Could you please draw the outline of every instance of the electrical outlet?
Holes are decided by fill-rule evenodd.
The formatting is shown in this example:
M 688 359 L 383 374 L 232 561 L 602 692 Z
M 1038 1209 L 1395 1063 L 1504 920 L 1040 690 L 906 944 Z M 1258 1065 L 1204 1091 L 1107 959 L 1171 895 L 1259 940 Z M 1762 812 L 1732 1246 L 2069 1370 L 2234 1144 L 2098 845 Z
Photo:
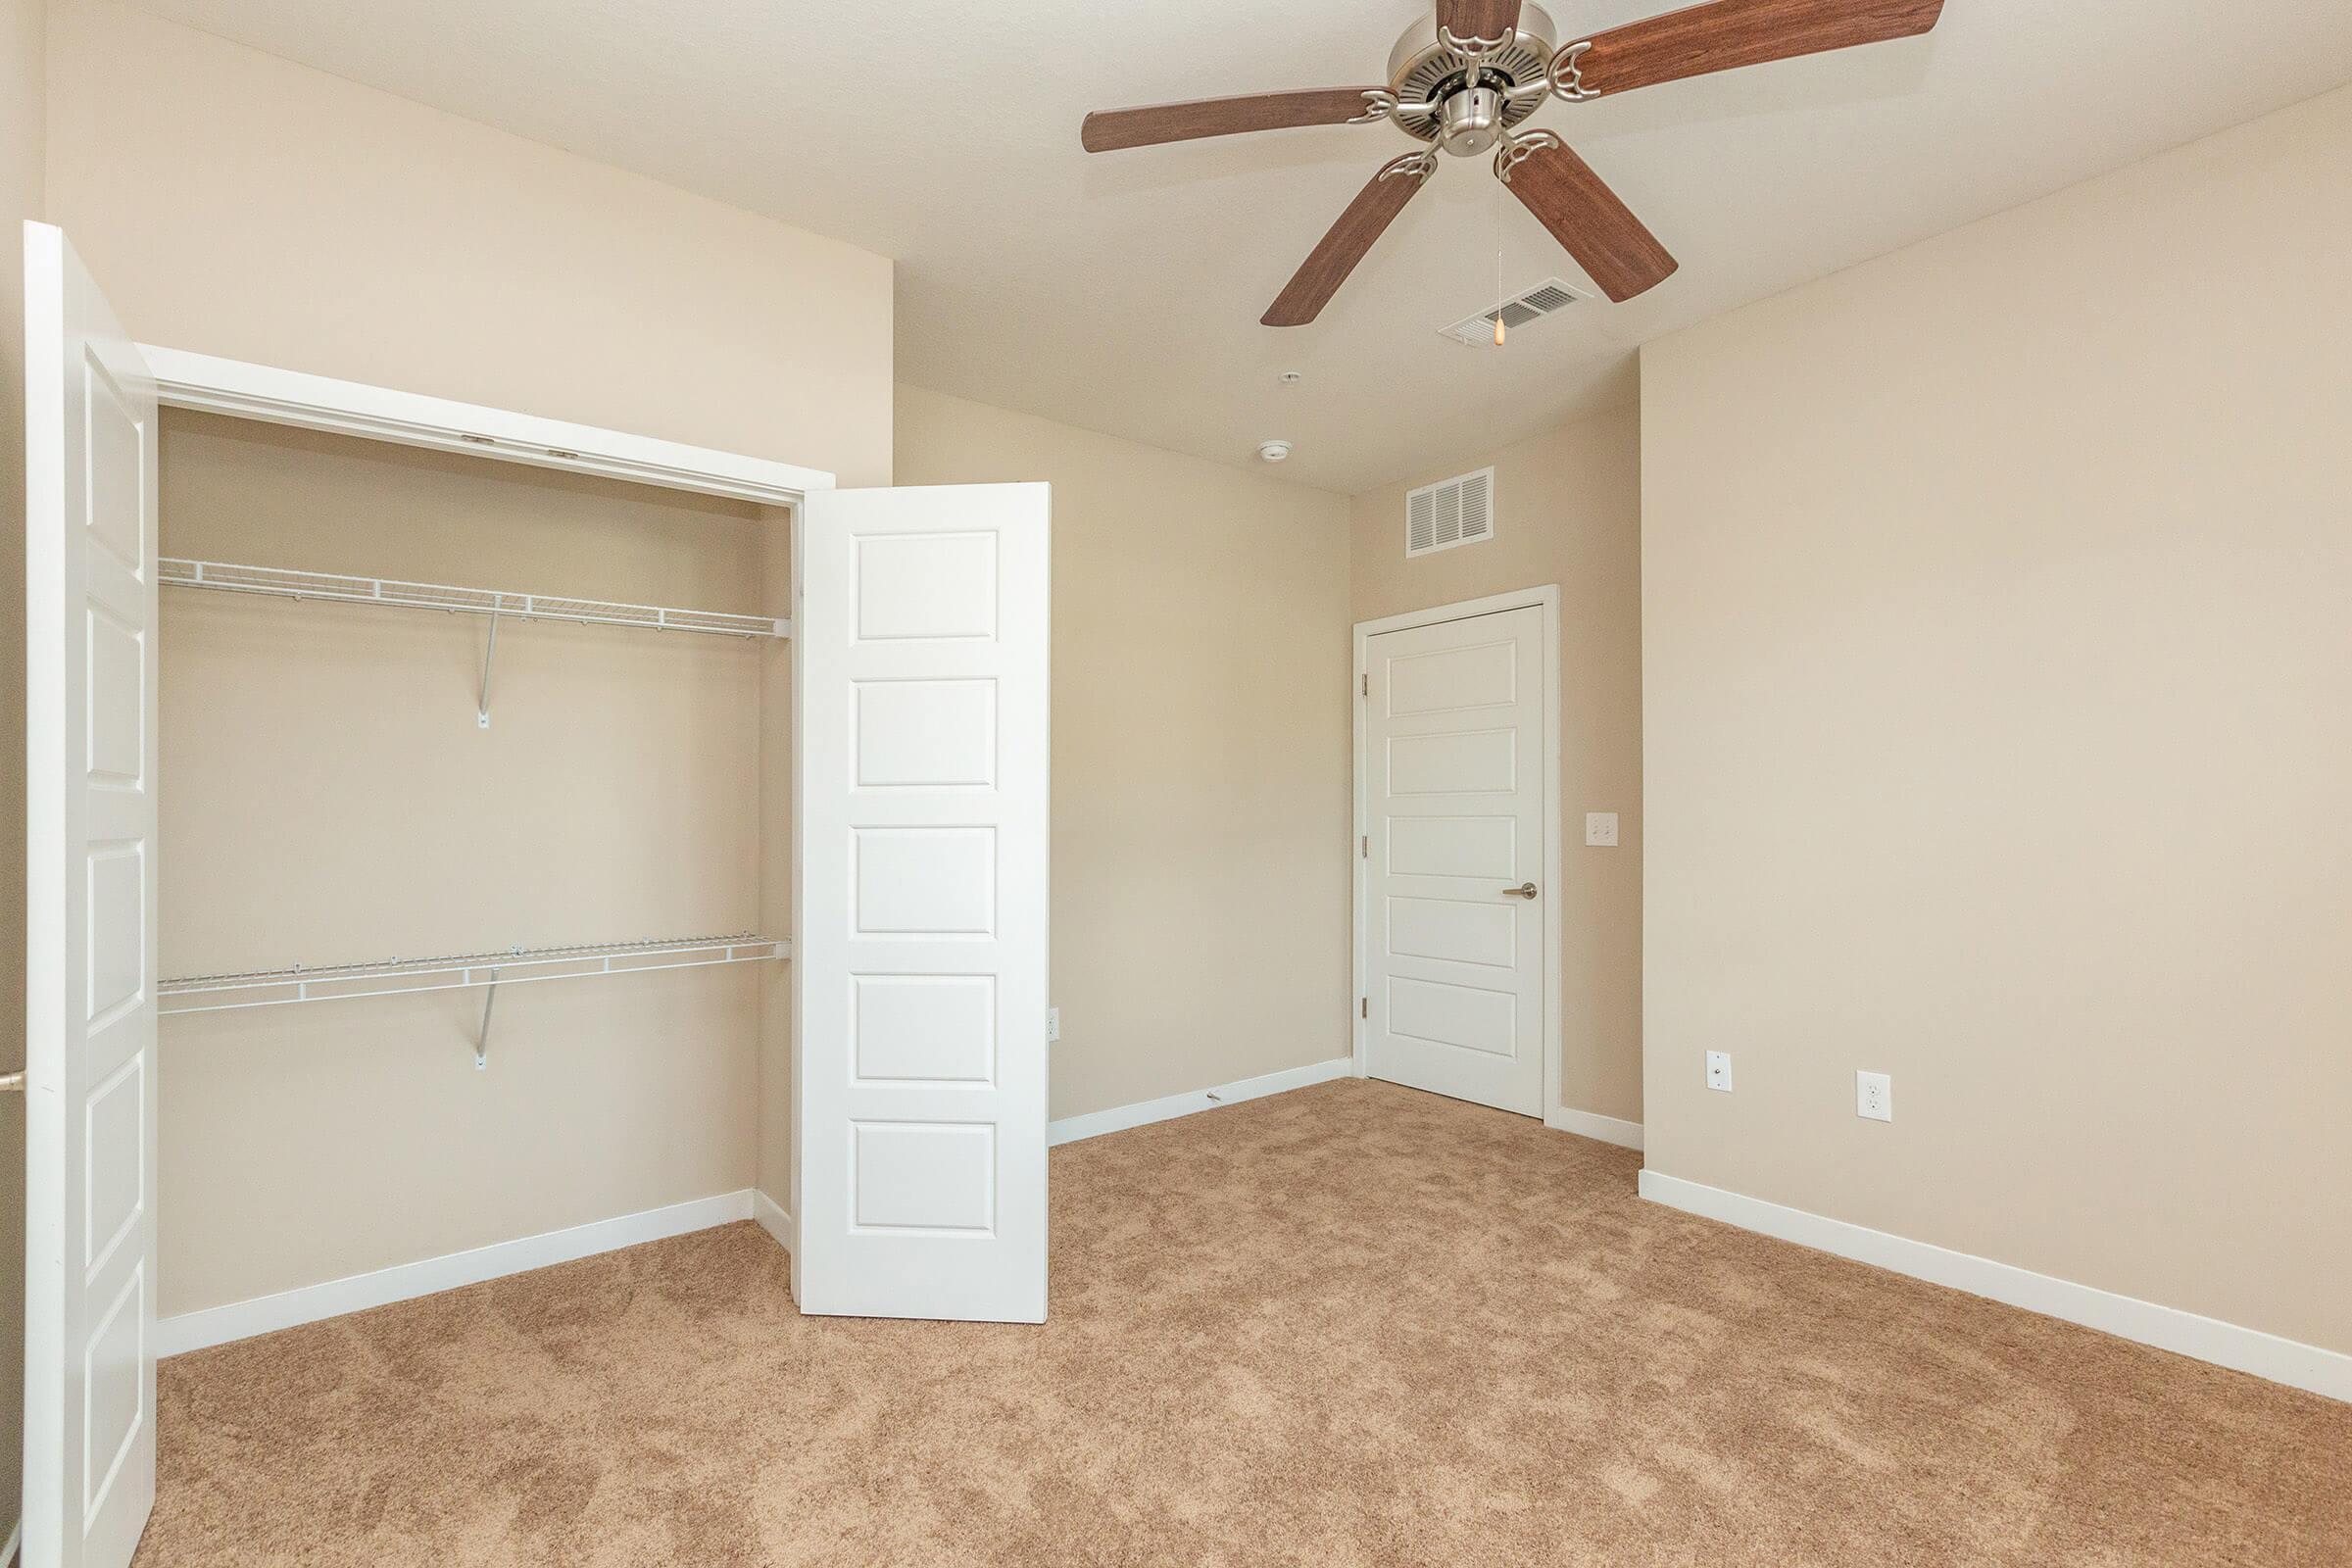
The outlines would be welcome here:
M 1859 1117 L 1890 1122 L 1892 1118 L 1890 1076 L 1884 1073 L 1858 1071 L 1856 1077 L 1856 1112 Z
M 1618 814 L 1614 812 L 1587 812 L 1587 847 L 1616 847 L 1619 842 L 1619 829 Z
M 1727 1052 L 1710 1051 L 1705 1054 L 1707 1087 L 1711 1090 L 1728 1093 L 1733 1091 L 1733 1083 L 1731 1057 Z
M 1060 1020 L 1058 1007 L 1050 1007 L 1048 1013 L 1047 1039 L 1049 1043 L 1057 1043 L 1060 1037 Z

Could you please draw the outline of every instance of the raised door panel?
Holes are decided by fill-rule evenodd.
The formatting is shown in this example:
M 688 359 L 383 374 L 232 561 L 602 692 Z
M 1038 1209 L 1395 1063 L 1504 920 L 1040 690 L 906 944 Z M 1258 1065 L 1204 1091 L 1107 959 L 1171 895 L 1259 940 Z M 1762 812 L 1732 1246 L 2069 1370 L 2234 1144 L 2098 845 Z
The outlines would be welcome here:
M 800 745 L 800 1206 L 795 1294 L 807 1312 L 1036 1321 L 1045 1314 L 1045 1215 L 1049 516 L 1044 486 L 983 486 L 812 495 L 805 514 L 802 601 L 796 622 Z
M 153 380 L 64 238 L 53 226 L 25 224 L 26 495 L 26 1219 L 24 1560 L 49 1568 L 116 1568 L 129 1560 L 152 1503 L 155 1481 L 155 1111 L 156 406 Z
M 1549 717 L 1543 710 L 1543 611 L 1529 608 L 1388 633 L 1368 639 L 1367 810 L 1366 1058 L 1372 1075 L 1528 1114 L 1541 1114 L 1544 961 L 1540 879 L 1545 862 L 1543 768 Z

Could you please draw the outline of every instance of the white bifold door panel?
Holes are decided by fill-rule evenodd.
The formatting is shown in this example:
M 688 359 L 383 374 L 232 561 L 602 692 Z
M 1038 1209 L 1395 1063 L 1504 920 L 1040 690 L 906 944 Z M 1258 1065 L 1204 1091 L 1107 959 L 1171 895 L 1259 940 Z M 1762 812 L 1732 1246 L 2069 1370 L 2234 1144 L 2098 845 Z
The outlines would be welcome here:
M 798 744 L 798 1244 L 793 1256 L 796 1299 L 806 1313 L 1041 1322 L 1046 1311 L 1050 499 L 1046 484 L 811 492 L 802 514 L 802 597 L 795 627 Z
M 157 406 L 153 383 L 104 300 L 56 227 L 25 224 L 27 692 L 26 1238 L 24 1558 L 26 1568 L 119 1568 L 129 1561 L 153 1502 L 156 1471 L 155 1240 Z
M 1544 962 L 1542 878 L 1545 875 L 1544 611 L 1528 607 L 1367 638 L 1366 748 L 1367 865 L 1366 1071 L 1375 1077 L 1529 1115 L 1542 1115 Z

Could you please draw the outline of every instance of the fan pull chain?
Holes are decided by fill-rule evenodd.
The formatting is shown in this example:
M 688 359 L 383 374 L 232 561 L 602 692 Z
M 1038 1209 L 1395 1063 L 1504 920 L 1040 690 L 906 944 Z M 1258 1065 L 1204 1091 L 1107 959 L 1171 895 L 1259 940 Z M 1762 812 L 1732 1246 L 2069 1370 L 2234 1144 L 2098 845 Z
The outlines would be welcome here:
M 1497 301 L 1494 323 L 1494 344 L 1498 350 L 1504 346 L 1506 333 L 1504 318 L 1506 312 L 1501 302 L 1503 298 L 1502 208 L 1499 188 L 1491 197 L 1492 224 L 1495 258 L 1495 284 L 1494 297 Z

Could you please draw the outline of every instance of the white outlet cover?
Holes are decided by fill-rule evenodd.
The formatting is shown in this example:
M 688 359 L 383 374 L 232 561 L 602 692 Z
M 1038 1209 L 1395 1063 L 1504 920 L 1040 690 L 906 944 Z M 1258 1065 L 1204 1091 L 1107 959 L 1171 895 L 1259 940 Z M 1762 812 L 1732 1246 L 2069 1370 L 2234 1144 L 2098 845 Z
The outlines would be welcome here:
M 1856 1076 L 1856 1112 L 1858 1116 L 1888 1122 L 1892 1121 L 1890 1075 L 1859 1070 Z
M 1711 1090 L 1729 1093 L 1733 1088 L 1732 1068 L 1730 1055 L 1727 1052 L 1710 1051 L 1705 1054 L 1707 1087 Z
M 1058 1042 L 1060 1035 L 1060 1020 L 1058 1007 L 1050 1007 L 1048 1014 L 1048 1027 L 1047 1038 L 1049 1043 Z
M 1618 814 L 1614 812 L 1587 812 L 1586 843 L 1588 847 L 1616 847 L 1619 842 L 1619 829 Z

